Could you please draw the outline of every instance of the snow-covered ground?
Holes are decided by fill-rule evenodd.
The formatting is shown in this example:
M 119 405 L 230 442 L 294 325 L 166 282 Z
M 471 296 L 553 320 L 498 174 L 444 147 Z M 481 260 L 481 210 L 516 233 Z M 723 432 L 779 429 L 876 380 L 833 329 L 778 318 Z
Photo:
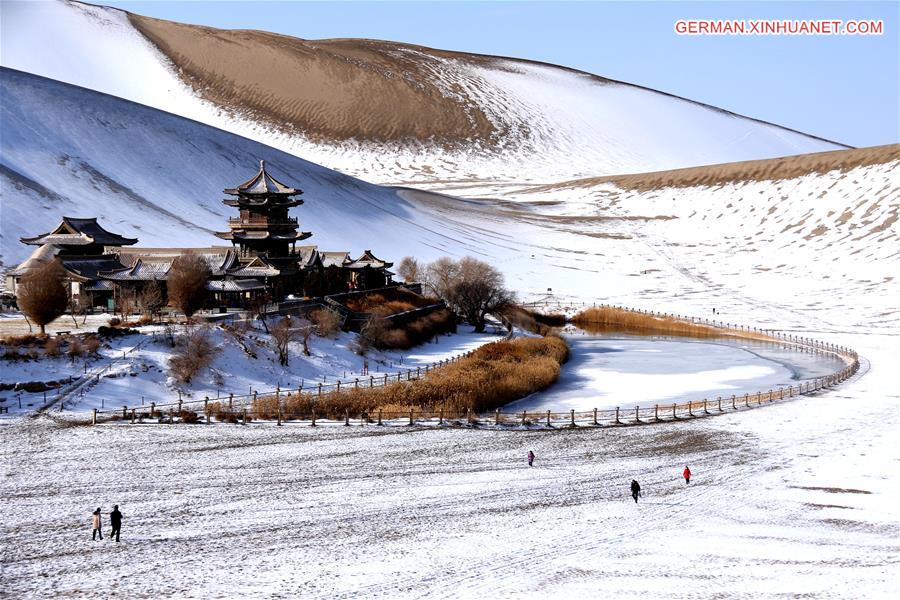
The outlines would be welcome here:
M 310 428 L 302 425 L 197 426 L 121 425 L 61 428 L 47 416 L 0 425 L 4 453 L 15 459 L 4 461 L 2 526 L 4 592 L 12 597 L 279 597 L 332 598 L 505 597 L 564 598 L 597 596 L 627 598 L 774 597 L 888 598 L 896 591 L 898 540 L 897 466 L 897 398 L 889 359 L 899 348 L 889 336 L 842 336 L 834 339 L 860 348 L 872 367 L 834 391 L 743 413 L 660 426 L 548 431 L 445 430 L 367 426 Z M 115 502 L 125 515 L 122 542 L 90 541 L 89 515 L 99 505 L 107 513 Z M 641 481 L 645 496 L 635 505 L 627 489 L 632 477 Z M 688 487 L 679 476 L 686 463 L 695 475 Z M 529 449 L 537 454 L 536 466 L 529 469 L 524 460 Z
M 71 360 L 64 355 L 56 358 L 2 362 L 2 381 L 7 383 L 85 378 L 87 383 L 57 402 L 55 392 L 28 393 L 24 391 L 0 392 L 0 405 L 10 408 L 0 418 L 9 418 L 38 409 L 47 402 L 61 412 L 83 412 L 95 408 L 102 409 L 171 403 L 181 398 L 189 400 L 245 395 L 254 392 L 268 392 L 280 388 L 312 387 L 317 383 L 333 384 L 338 381 L 352 385 L 357 378 L 365 383 L 372 376 L 403 372 L 458 356 L 501 337 L 493 333 L 477 334 L 468 326 L 461 326 L 456 334 L 436 336 L 433 341 L 406 351 L 369 351 L 367 358 L 370 376 L 363 375 L 364 359 L 352 350 L 356 334 L 341 332 L 334 338 L 311 337 L 309 341 L 311 356 L 303 356 L 301 342 L 290 343 L 288 367 L 280 366 L 270 337 L 258 326 L 246 335 L 244 342 L 258 357 L 253 358 L 245 353 L 238 342 L 218 327 L 208 328 L 209 338 L 217 351 L 210 367 L 202 370 L 189 384 L 179 384 L 171 377 L 168 363 L 173 351 L 162 326 L 140 327 L 140 333 L 106 341 L 99 357 Z M 174 330 L 179 337 L 185 332 L 182 326 Z

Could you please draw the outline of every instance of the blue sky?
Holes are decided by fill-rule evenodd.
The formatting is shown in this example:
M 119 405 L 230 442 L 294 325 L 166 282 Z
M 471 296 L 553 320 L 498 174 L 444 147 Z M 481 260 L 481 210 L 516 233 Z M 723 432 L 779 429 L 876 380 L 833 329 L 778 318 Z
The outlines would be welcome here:
M 260 29 L 308 39 L 343 37 L 385 39 L 447 49 L 532 59 L 568 66 L 610 78 L 643 85 L 854 146 L 900 143 L 900 1 L 869 2 L 670 2 L 326 2 L 116 1 L 104 3 L 144 15 L 223 28 Z M 677 19 L 883 19 L 885 33 L 880 36 L 678 36 L 673 29 Z

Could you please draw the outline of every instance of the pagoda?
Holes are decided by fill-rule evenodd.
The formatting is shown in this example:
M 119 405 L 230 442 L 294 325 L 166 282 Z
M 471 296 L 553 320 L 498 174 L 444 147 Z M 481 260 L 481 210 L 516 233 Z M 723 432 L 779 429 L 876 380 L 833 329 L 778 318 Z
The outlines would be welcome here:
M 223 200 L 225 204 L 239 209 L 239 218 L 229 219 L 230 232 L 216 232 L 217 237 L 231 242 L 239 247 L 239 256 L 242 262 L 250 263 L 263 261 L 275 265 L 296 256 L 296 243 L 311 236 L 311 232 L 299 232 L 297 219 L 288 216 L 289 209 L 303 204 L 303 200 L 294 197 L 304 193 L 275 180 L 266 170 L 265 161 L 261 160 L 259 170 L 255 176 L 234 188 L 224 189 L 225 193 L 236 197 Z

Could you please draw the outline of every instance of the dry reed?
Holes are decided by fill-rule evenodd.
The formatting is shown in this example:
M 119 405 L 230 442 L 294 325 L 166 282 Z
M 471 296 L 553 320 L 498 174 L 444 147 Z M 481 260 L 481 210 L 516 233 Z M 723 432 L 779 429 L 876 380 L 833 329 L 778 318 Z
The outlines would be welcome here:
M 435 415 L 442 410 L 447 418 L 459 417 L 467 412 L 478 413 L 494 409 L 547 387 L 558 379 L 561 364 L 568 359 L 568 347 L 561 337 L 551 336 L 544 338 L 522 338 L 488 344 L 474 351 L 472 355 L 432 371 L 420 379 L 370 388 L 364 380 L 360 386 L 326 394 L 320 399 L 314 394 L 280 394 L 283 419 L 309 419 L 314 410 L 319 418 L 341 419 L 348 414 L 355 417 L 367 414 L 371 420 L 380 409 L 386 418 L 404 416 L 411 408 L 421 415 L 423 411 Z M 271 419 L 277 417 L 278 405 L 275 396 L 258 397 L 251 407 L 253 416 Z

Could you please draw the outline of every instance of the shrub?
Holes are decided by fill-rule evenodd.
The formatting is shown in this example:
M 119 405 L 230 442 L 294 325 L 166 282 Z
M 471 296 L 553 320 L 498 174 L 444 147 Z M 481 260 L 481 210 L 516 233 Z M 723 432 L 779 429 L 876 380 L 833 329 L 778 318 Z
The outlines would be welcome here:
M 107 322 L 110 327 L 116 327 L 120 326 L 123 322 L 121 318 L 117 317 L 112 317 Z
M 210 365 L 218 350 L 213 344 L 208 333 L 205 329 L 197 329 L 180 339 L 181 349 L 170 358 L 169 363 L 170 373 L 179 383 L 188 384 L 204 368 Z
M 84 348 L 81 340 L 79 337 L 73 336 L 68 341 L 67 354 L 74 363 L 75 358 L 81 357 L 84 352 Z
M 197 413 L 193 411 L 182 410 L 179 415 L 182 422 L 189 424 L 195 424 L 199 422 L 199 418 Z
M 204 259 L 197 255 L 190 254 L 177 257 L 173 262 L 168 276 L 167 285 L 169 302 L 189 318 L 202 307 L 207 297 L 206 286 L 211 276 L 210 268 Z
M 42 334 L 45 334 L 45 326 L 53 321 L 64 313 L 69 303 L 68 293 L 65 284 L 66 273 L 58 261 L 55 260 L 23 276 L 16 290 L 18 304 L 22 312 L 39 326 Z
M 335 309 L 321 309 L 312 312 L 309 316 L 309 320 L 315 327 L 317 335 L 321 337 L 333 337 L 340 330 L 340 326 L 342 319 L 340 314 Z
M 54 358 L 59 356 L 61 352 L 60 349 L 60 342 L 58 338 L 48 338 L 44 345 L 44 353 L 46 357 L 50 357 Z
M 89 355 L 94 356 L 99 356 L 99 349 L 102 344 L 101 340 L 95 336 L 88 336 L 84 341 L 84 349 Z

